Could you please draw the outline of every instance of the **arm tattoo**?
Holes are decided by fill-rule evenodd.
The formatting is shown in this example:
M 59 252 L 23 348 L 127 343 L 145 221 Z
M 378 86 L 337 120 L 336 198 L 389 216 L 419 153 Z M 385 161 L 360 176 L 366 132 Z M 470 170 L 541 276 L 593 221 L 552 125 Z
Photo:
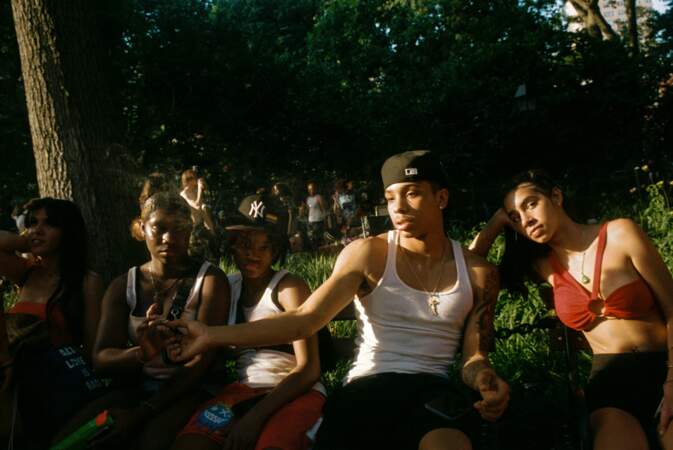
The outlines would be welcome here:
M 493 324 L 495 309 L 495 305 L 499 290 L 499 279 L 497 270 L 490 270 L 487 275 L 483 287 L 480 287 L 477 292 L 476 305 L 473 312 L 476 323 L 477 343 L 478 352 L 482 355 L 484 359 L 473 360 L 464 365 L 462 372 L 463 379 L 467 385 L 474 387 L 476 376 L 482 369 L 490 369 L 490 365 L 486 356 L 493 348 L 494 344 L 494 329 Z
M 495 312 L 495 306 L 499 290 L 499 279 L 497 270 L 491 270 L 487 275 L 483 289 L 480 289 L 478 303 L 475 309 L 475 313 L 477 320 L 477 324 L 479 344 L 479 351 L 485 354 L 492 350 L 494 345 L 494 328 L 493 324 Z

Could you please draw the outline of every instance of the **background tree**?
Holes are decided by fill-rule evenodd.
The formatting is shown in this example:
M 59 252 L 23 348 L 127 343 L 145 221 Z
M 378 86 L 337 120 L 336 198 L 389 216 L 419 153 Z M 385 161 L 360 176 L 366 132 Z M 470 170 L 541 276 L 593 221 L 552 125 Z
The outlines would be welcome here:
M 93 10 L 94 3 L 85 0 L 65 2 L 54 0 L 14 0 L 12 7 L 20 58 L 40 195 L 71 199 L 80 206 L 90 232 L 91 252 L 95 257 L 94 266 L 99 272 L 108 277 L 121 271 L 128 264 L 129 250 L 128 226 L 135 204 L 131 199 L 127 175 L 130 163 L 123 157 L 125 152 L 116 129 L 113 103 L 107 94 L 111 91 L 104 81 L 106 52 L 103 46 L 105 33 L 112 30 L 101 25 L 99 13 L 110 13 L 104 9 Z

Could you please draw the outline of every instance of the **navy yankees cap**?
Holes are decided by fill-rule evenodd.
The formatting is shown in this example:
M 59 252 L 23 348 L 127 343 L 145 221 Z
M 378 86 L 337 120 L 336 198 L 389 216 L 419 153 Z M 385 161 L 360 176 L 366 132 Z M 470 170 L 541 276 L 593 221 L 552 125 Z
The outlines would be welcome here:
M 231 231 L 251 229 L 255 229 L 264 230 L 269 232 L 282 234 L 286 232 L 288 220 L 288 213 L 283 207 L 276 202 L 263 195 L 257 194 L 253 194 L 244 198 L 239 205 L 238 214 L 234 217 L 226 228 Z

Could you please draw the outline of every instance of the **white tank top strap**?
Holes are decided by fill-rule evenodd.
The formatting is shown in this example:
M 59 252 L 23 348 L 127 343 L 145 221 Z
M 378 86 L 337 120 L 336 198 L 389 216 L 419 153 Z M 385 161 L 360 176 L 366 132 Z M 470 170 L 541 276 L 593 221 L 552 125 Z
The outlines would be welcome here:
M 267 286 L 265 295 L 267 291 L 270 294 L 276 288 L 279 283 L 285 276 L 288 272 L 286 269 L 282 269 L 277 272 L 274 275 Z
M 472 290 L 470 278 L 462 246 L 459 242 L 452 239 L 451 241 L 453 250 L 454 258 L 456 263 L 458 288 L 464 290 L 468 293 L 471 298 L 472 294 Z
M 200 293 L 204 278 L 208 270 L 212 265 L 209 261 L 204 261 L 199 270 L 189 296 L 186 302 L 185 306 L 191 305 L 200 301 Z
M 389 230 L 387 237 L 387 251 L 386 262 L 384 272 L 381 278 L 381 282 L 391 276 L 396 276 L 396 259 L 397 247 L 399 243 L 399 233 L 395 230 Z
M 134 312 L 137 302 L 136 287 L 137 271 L 137 267 L 135 266 L 129 269 L 127 275 L 126 297 L 126 301 L 129 308 L 130 312 Z
M 237 312 L 238 308 L 237 307 L 239 298 L 240 298 L 242 286 L 242 276 L 239 272 L 227 275 L 228 280 L 230 287 L 230 308 L 228 321 L 228 325 L 232 325 L 236 324 Z

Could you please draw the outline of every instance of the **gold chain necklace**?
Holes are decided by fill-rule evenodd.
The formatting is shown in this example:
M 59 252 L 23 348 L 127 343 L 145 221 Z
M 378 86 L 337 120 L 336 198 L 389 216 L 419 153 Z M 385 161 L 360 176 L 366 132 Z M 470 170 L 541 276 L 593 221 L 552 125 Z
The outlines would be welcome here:
M 440 302 L 439 301 L 438 287 L 443 276 L 443 270 L 445 254 L 447 245 L 445 240 L 444 243 L 440 260 L 440 273 L 435 285 L 434 291 L 428 291 L 425 286 L 421 281 L 419 276 L 413 268 L 409 260 L 404 247 L 400 246 L 404 255 L 404 259 L 405 263 L 418 282 L 421 288 L 428 296 L 427 304 L 434 316 L 438 316 L 439 313 L 437 308 Z

